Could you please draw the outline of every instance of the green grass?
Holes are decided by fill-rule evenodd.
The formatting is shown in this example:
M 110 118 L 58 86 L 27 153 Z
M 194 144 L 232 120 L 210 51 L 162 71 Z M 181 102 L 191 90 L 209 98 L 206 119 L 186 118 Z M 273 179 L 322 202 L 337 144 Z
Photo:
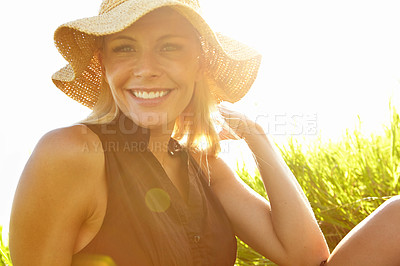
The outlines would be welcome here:
M 342 238 L 355 226 L 386 200 L 392 196 L 400 194 L 400 117 L 392 106 L 391 111 L 391 123 L 384 128 L 384 134 L 374 134 L 367 136 L 363 135 L 359 127 L 352 132 L 346 131 L 341 140 L 336 142 L 319 140 L 305 147 L 294 139 L 289 139 L 288 144 L 281 148 L 282 155 L 292 172 L 293 172 L 310 202 L 331 250 L 335 247 Z M 238 256 L 236 265 L 276 265 L 270 262 L 266 263 L 264 258 L 238 240 Z M 258 174 L 250 177 L 245 168 L 237 170 L 238 175 L 252 188 L 260 194 L 266 197 L 263 185 Z
M 0 266 L 9 266 L 13 265 L 11 263 L 10 255 L 8 247 L 8 243 L 3 243 L 2 236 L 2 228 L 0 225 Z
M 400 194 L 400 119 L 396 110 L 392 108 L 392 119 L 390 124 L 386 126 L 383 134 L 364 135 L 359 128 L 351 132 L 347 131 L 340 140 L 336 142 L 319 140 L 305 147 L 294 139 L 289 139 L 288 144 L 281 148 L 282 156 L 298 180 L 310 202 L 330 248 L 333 249 L 342 238 L 356 225 L 386 200 L 392 196 Z M 252 265 L 275 265 L 260 255 L 238 239 L 238 256 L 236 264 L 241 266 Z M 265 191 L 259 175 L 251 176 L 244 167 L 237 170 L 238 175 L 252 188 L 261 195 L 266 197 Z M 0 265 L 11 265 L 7 244 L 1 241 L 1 226 L 0 228 L 0 240 L 1 256 Z

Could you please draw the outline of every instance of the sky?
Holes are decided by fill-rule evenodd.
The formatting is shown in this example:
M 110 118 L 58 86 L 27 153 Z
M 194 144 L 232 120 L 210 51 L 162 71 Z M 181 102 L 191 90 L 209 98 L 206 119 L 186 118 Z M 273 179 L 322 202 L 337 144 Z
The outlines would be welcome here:
M 394 105 L 399 107 L 400 79 L 400 2 L 396 0 L 278 0 L 200 0 L 203 7 L 203 14 L 214 29 L 239 40 L 258 50 L 264 56 L 257 80 L 248 94 L 234 107 L 260 123 L 268 134 L 282 143 L 291 135 L 306 141 L 314 140 L 318 134 L 327 139 L 337 139 L 349 128 L 354 128 L 360 116 L 364 132 L 379 132 L 389 118 L 389 102 L 391 98 Z M 51 75 L 66 64 L 53 45 L 53 33 L 57 26 L 68 21 L 97 14 L 100 0 L 36 1 L 20 0 L 2 3 L 0 54 L 0 72 L 2 84 L 0 112 L 2 116 L 0 135 L 1 146 L 0 153 L 0 225 L 7 225 L 13 196 L 18 180 L 24 166 L 40 137 L 50 130 L 70 125 L 82 119 L 89 114 L 89 110 L 70 99 L 57 89 L 51 82 Z M 239 149 L 234 145 L 228 145 L 225 151 L 233 153 Z

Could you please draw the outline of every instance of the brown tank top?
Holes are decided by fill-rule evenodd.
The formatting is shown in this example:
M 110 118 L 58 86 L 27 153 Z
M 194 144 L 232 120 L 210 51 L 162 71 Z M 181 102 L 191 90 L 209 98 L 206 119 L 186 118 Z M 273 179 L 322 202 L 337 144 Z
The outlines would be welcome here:
M 187 169 L 181 169 L 187 173 L 189 188 L 187 200 L 183 199 L 156 158 L 147 148 L 149 134 L 148 130 L 139 127 L 124 115 L 120 116 L 109 124 L 97 125 L 87 125 L 100 139 L 104 150 L 108 191 L 107 207 L 105 216 L 100 230 L 91 242 L 82 250 L 74 256 L 75 261 L 79 258 L 85 258 L 99 259 L 103 262 L 112 261 L 119 266 L 175 265 L 180 266 L 192 265 L 199 266 L 215 266 L 234 265 L 236 257 L 236 239 L 230 223 L 222 206 L 209 186 L 208 179 L 192 156 L 175 141 L 171 139 L 171 156 L 178 156 L 188 165 Z

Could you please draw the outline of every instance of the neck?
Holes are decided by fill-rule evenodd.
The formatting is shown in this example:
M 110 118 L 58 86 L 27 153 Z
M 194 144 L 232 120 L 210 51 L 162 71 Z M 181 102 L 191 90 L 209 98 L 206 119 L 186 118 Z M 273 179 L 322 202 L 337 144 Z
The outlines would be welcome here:
M 148 147 L 151 152 L 156 155 L 159 154 L 166 153 L 168 150 L 168 145 L 171 135 L 165 135 L 159 136 L 161 135 L 155 136 L 153 135 L 155 134 L 151 134 L 149 140 Z
M 148 144 L 148 147 L 151 152 L 158 157 L 166 155 L 168 151 L 168 144 L 170 139 L 173 132 L 173 125 L 170 125 L 166 128 L 154 128 L 150 130 L 150 136 Z

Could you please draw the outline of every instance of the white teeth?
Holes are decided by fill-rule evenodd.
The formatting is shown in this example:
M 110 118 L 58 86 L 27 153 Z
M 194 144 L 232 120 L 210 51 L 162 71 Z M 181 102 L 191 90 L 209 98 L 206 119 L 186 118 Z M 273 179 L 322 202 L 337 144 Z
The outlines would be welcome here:
M 133 91 L 133 93 L 137 98 L 146 99 L 153 99 L 165 96 L 168 92 L 169 91 L 161 91 L 153 92 L 153 91 L 149 93 L 145 91 Z

